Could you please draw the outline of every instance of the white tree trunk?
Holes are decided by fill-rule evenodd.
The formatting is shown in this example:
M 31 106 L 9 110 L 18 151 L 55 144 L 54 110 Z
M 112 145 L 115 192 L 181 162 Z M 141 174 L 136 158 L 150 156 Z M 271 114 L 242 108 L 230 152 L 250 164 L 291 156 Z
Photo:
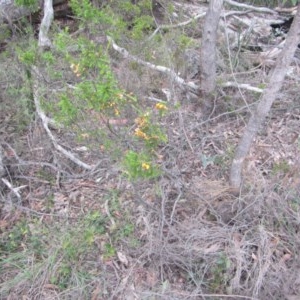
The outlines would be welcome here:
M 277 59 L 275 67 L 269 77 L 269 81 L 260 101 L 256 109 L 252 114 L 246 127 L 243 135 L 236 150 L 234 159 L 232 163 L 230 174 L 230 182 L 232 187 L 236 190 L 240 188 L 242 177 L 242 170 L 244 161 L 250 149 L 252 143 L 259 129 L 269 112 L 278 92 L 281 88 L 286 74 L 290 65 L 300 40 L 300 4 L 298 4 L 298 9 L 286 39 L 284 48 Z
M 45 0 L 44 3 L 44 15 L 41 24 L 39 34 L 39 47 L 46 48 L 50 48 L 52 44 L 48 36 L 48 33 L 53 20 L 54 15 L 53 6 L 53 1 L 51 0 Z

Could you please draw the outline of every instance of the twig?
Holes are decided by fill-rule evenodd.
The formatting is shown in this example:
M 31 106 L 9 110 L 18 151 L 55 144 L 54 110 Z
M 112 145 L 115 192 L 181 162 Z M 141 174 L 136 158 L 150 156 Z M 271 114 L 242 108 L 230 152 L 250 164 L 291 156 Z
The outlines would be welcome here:
M 206 12 L 202 12 L 204 13 L 199 14 L 192 18 L 188 19 L 188 20 L 177 24 L 163 25 L 159 25 L 151 35 L 147 39 L 147 41 L 151 40 L 156 34 L 159 31 L 163 29 L 171 29 L 181 27 L 188 25 L 193 22 L 199 19 L 204 17 L 206 14 Z
M 4 175 L 5 174 L 5 170 L 3 162 L 3 160 L 2 147 L 0 144 L 0 177 Z
M 182 193 L 180 190 L 180 192 L 176 198 L 176 199 L 173 206 L 172 211 L 170 218 L 170 224 L 174 223 L 173 222 L 173 218 L 176 210 L 176 208 L 178 202 L 181 198 Z
M 105 210 L 106 213 L 112 225 L 112 228 L 115 228 L 116 226 L 116 224 L 113 218 L 110 213 L 108 205 L 108 198 L 105 202 L 104 206 Z
M 21 187 L 15 187 L 15 189 L 12 185 L 7 179 L 3 178 L 1 179 L 2 181 L 14 194 L 18 199 L 20 204 L 22 201 L 20 193 L 19 195 L 19 190 L 21 190 L 23 188 L 27 187 L 27 185 L 19 186 Z
M 220 114 L 215 117 L 205 120 L 202 122 L 198 124 L 194 127 L 191 128 L 191 130 L 194 130 L 195 128 L 199 128 L 199 127 L 212 121 L 214 121 L 222 117 L 234 114 L 241 112 L 246 109 L 249 110 L 249 108 L 253 107 L 253 106 L 257 105 L 257 102 L 255 102 L 248 105 L 246 105 L 240 108 L 230 112 L 225 112 L 221 114 Z

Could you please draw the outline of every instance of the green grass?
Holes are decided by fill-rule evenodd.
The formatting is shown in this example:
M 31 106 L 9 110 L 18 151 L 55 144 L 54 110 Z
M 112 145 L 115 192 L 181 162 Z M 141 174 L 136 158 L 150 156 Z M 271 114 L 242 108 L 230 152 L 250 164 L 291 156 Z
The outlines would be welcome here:
M 116 254 L 122 243 L 135 248 L 138 244 L 134 236 L 134 225 L 130 221 L 128 212 L 115 219 L 115 212 L 122 210 L 117 193 L 112 192 L 108 197 L 108 208 L 110 212 L 110 218 L 104 213 L 99 210 L 91 210 L 77 219 L 51 221 L 47 222 L 37 217 L 23 217 L 7 230 L 1 234 L 0 247 L 0 294 L 3 299 L 14 293 L 32 295 L 34 288 L 43 290 L 44 286 L 51 286 L 59 293 L 68 294 L 77 290 L 80 295 L 81 299 L 88 299 L 91 292 L 88 287 L 96 280 L 95 274 L 102 274 L 103 270 L 98 270 L 97 262 L 102 265 L 111 260 L 116 258 Z M 115 226 L 111 227 L 111 219 L 114 219 Z M 104 272 L 102 278 L 106 278 Z

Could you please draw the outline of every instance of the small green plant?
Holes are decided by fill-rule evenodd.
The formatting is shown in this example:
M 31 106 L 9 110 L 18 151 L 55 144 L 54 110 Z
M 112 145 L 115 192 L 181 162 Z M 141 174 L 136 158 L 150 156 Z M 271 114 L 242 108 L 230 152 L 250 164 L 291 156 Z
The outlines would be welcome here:
M 19 54 L 19 58 L 20 62 L 21 62 L 25 65 L 29 67 L 30 67 L 35 64 L 36 60 L 36 54 L 35 49 L 29 49 L 25 51 L 19 50 L 17 50 Z
M 15 0 L 15 4 L 18 6 L 23 6 L 31 8 L 37 8 L 38 0 Z
M 187 49 L 189 47 L 193 46 L 195 43 L 195 41 L 189 37 L 183 34 L 182 34 L 177 38 L 177 42 L 180 49 L 183 50 Z
M 85 216 L 84 221 L 84 227 L 89 229 L 87 235 L 91 234 L 90 233 L 90 230 L 92 230 L 94 234 L 104 234 L 105 232 L 105 226 L 107 219 L 107 218 L 102 215 L 101 214 L 99 211 L 91 211 Z
M 141 16 L 137 18 L 135 18 L 135 20 L 133 22 L 131 35 L 133 39 L 138 40 L 144 38 L 146 32 L 150 30 L 153 26 L 153 18 L 149 16 Z
M 29 231 L 29 228 L 24 220 L 19 222 L 10 230 L 11 231 L 5 233 L 1 238 L 0 243 L 0 253 L 6 253 L 4 252 L 10 253 L 18 250 L 19 249 L 26 238 Z
M 57 271 L 52 276 L 50 279 L 51 284 L 53 284 L 57 286 L 62 290 L 66 289 L 68 287 L 72 274 L 72 270 L 69 264 L 65 264 L 65 263 L 61 265 L 60 265 Z
M 110 243 L 106 243 L 104 246 L 103 258 L 106 260 L 108 260 L 116 255 L 116 250 Z
M 153 150 L 160 144 L 168 142 L 167 141 L 167 137 L 162 131 L 160 127 L 160 126 L 155 124 L 155 121 L 152 120 L 152 114 L 148 112 L 147 112 L 135 119 L 136 126 L 134 134 L 138 139 L 142 140 L 145 145 L 148 149 Z M 164 114 L 167 109 L 166 105 L 161 103 L 158 103 L 155 107 L 159 112 L 162 116 Z
M 71 0 L 70 3 L 71 8 L 75 15 L 81 18 L 83 19 L 81 20 L 88 20 L 91 22 L 97 22 L 101 16 L 101 12 L 94 7 L 91 1 L 87 0 Z
M 74 122 L 79 113 L 83 114 L 89 110 L 92 110 L 108 116 L 119 116 L 125 103 L 128 104 L 135 100 L 118 87 L 118 84 L 111 69 L 110 62 L 105 50 L 84 38 L 78 38 L 77 45 L 79 54 L 72 57 L 65 49 L 63 40 L 65 36 L 68 42 L 68 34 L 65 30 L 55 41 L 69 65 L 70 69 L 79 80 L 74 88 L 60 94 L 60 100 L 56 108 L 55 118 L 59 121 L 69 124 Z
M 284 160 L 276 163 L 275 162 L 272 169 L 272 173 L 275 174 L 285 174 L 289 172 L 290 168 L 290 166 L 287 161 Z
M 134 151 L 128 151 L 125 156 L 123 162 L 124 168 L 126 173 L 130 179 L 135 180 L 139 178 L 147 178 L 149 179 L 154 178 L 159 176 L 160 174 L 159 168 L 152 162 L 152 158 L 146 153 L 138 153 Z
M 0 243 L 0 253 L 10 253 L 26 249 L 33 252 L 38 256 L 44 252 L 44 248 L 43 241 L 41 237 L 44 232 L 40 231 L 35 232 L 36 223 L 34 219 L 29 223 L 27 219 L 22 219 L 15 224 L 9 231 L 2 235 Z
M 58 101 L 58 105 L 59 111 L 56 113 L 55 118 L 57 122 L 61 122 L 67 125 L 71 124 L 75 119 L 78 113 L 78 111 L 75 106 L 72 102 L 70 98 L 70 97 L 67 96 L 67 94 L 62 94 L 59 103 Z
M 0 25 L 0 42 L 4 41 L 5 39 L 9 38 L 10 34 L 11 34 L 8 26 L 6 25 Z
M 54 64 L 55 60 L 55 58 L 53 54 L 49 51 L 44 51 L 46 52 L 42 52 L 41 57 L 41 59 L 47 63 L 47 64 L 52 65 Z
M 217 291 L 224 290 L 224 286 L 225 288 L 227 284 L 227 271 L 230 267 L 230 261 L 226 256 L 225 254 L 221 254 L 213 267 L 211 271 L 212 278 L 210 283 L 212 291 Z

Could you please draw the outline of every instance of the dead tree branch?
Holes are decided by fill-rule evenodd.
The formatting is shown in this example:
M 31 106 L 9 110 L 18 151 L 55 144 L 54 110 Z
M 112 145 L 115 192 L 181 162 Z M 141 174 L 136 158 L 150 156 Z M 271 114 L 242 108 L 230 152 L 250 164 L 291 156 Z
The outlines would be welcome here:
M 194 91 L 198 90 L 198 86 L 192 82 L 187 82 L 182 78 L 179 76 L 172 70 L 164 66 L 156 65 L 145 61 L 130 54 L 126 49 L 121 47 L 117 45 L 111 37 L 107 36 L 108 41 L 110 42 L 114 50 L 120 53 L 125 58 L 127 58 L 140 64 L 148 67 L 151 69 L 158 71 L 167 75 L 171 77 L 174 81 L 180 85 L 188 88 Z
M 112 45 L 114 50 L 118 52 L 123 55 L 124 58 L 128 58 L 140 64 L 148 67 L 154 70 L 164 73 L 168 75 L 173 79 L 180 85 L 185 86 L 189 88 L 194 91 L 197 91 L 199 88 L 199 86 L 192 82 L 187 82 L 182 78 L 179 76 L 172 70 L 164 66 L 161 66 L 153 64 L 149 62 L 143 61 L 143 60 L 132 55 L 125 49 L 119 46 L 114 42 L 112 38 L 108 36 L 107 38 L 108 40 Z M 251 86 L 252 85 L 246 84 L 240 84 L 232 82 L 226 82 L 222 84 L 221 83 L 221 87 L 234 87 L 256 92 L 261 93 L 263 92 L 263 90 L 259 88 Z
M 76 158 L 74 154 L 68 151 L 61 146 L 59 145 L 54 136 L 49 128 L 49 119 L 45 114 L 41 107 L 40 102 L 39 87 L 41 79 L 41 76 L 37 67 L 33 66 L 32 68 L 33 88 L 33 96 L 36 109 L 38 115 L 42 122 L 43 126 L 49 137 L 55 149 L 62 153 L 62 154 L 68 158 L 73 162 L 84 169 L 91 170 L 93 167 L 83 162 L 77 158 Z

